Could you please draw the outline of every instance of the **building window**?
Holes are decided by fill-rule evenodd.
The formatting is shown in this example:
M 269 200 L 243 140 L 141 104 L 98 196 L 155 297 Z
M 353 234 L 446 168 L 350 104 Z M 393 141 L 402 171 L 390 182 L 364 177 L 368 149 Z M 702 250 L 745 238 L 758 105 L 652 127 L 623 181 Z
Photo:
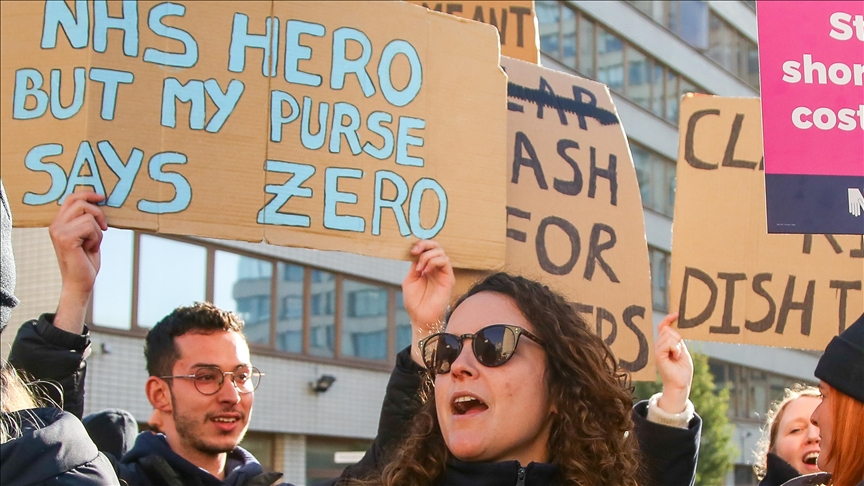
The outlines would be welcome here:
M 668 313 L 669 294 L 668 290 L 671 260 L 671 256 L 668 252 L 649 246 L 649 257 L 651 273 L 653 309 Z
M 395 351 L 398 352 L 402 350 L 408 346 L 413 345 L 412 340 L 412 326 L 407 312 L 404 306 L 403 295 L 401 291 L 395 291 L 396 299 L 396 344 Z
M 535 7 L 537 18 L 540 41 L 540 50 L 553 54 L 556 58 L 560 57 L 559 46 L 560 46 L 559 37 L 560 32 L 559 28 L 560 16 L 560 6 L 558 2 L 536 2 Z
M 583 76 L 602 82 L 618 93 L 659 117 L 677 124 L 680 97 L 687 92 L 705 92 L 693 83 L 683 78 L 676 72 L 642 51 L 599 23 L 569 6 L 558 2 L 537 2 L 536 7 L 540 32 L 540 46 L 542 52 Z M 702 12 L 702 7 L 670 7 L 680 23 Z M 698 35 L 686 27 L 687 35 Z M 707 33 L 704 40 L 707 47 Z M 707 16 L 707 7 L 703 10 Z
M 140 235 L 140 244 L 138 268 L 138 286 L 137 323 L 139 327 L 150 328 L 177 307 L 190 305 L 197 301 L 206 301 L 207 250 L 203 247 L 175 240 L 148 235 Z
M 303 322 L 305 278 L 305 271 L 303 266 L 278 262 L 278 273 L 281 277 L 277 285 L 277 294 L 279 301 L 279 311 L 276 323 L 276 339 L 275 346 L 277 350 L 295 353 L 301 353 L 303 349 Z
M 309 353 L 318 356 L 331 357 L 335 356 L 335 315 L 336 275 L 332 273 L 314 269 L 311 273 L 310 302 L 310 334 Z
M 676 163 L 671 160 L 652 151 L 631 140 L 630 146 L 642 198 L 643 206 L 671 218 L 673 215 L 675 192 Z
M 705 1 L 688 1 L 676 2 L 653 0 L 629 0 L 630 4 L 662 26 L 666 28 L 685 42 L 716 62 L 722 67 L 754 88 L 759 88 L 758 61 L 757 45 L 711 10 Z M 755 2 L 744 2 L 749 5 L 755 9 Z
M 122 230 L 110 228 L 103 234 L 101 246 L 101 265 L 98 277 L 95 283 L 92 310 L 92 322 L 105 327 L 121 329 L 129 329 L 132 312 L 133 269 L 134 247 L 134 232 L 130 230 Z
M 238 314 L 244 321 L 247 341 L 258 348 L 317 357 L 360 359 L 379 364 L 386 363 L 411 342 L 411 324 L 396 286 L 370 282 L 262 255 L 248 254 L 216 244 L 188 238 L 178 238 L 121 230 L 110 229 L 105 234 L 102 245 L 103 267 L 96 281 L 88 321 L 97 329 L 131 330 L 139 333 L 149 328 L 179 306 L 188 306 L 197 301 L 211 301 L 220 308 Z
M 270 327 L 272 262 L 253 258 L 225 251 L 215 251 L 213 303 L 221 309 L 237 313 L 245 322 L 245 334 L 249 342 L 267 344 L 270 340 Z
M 273 434 L 258 432 L 248 432 L 244 437 L 242 441 L 239 445 L 253 455 L 259 462 L 266 472 L 271 472 L 275 470 L 274 465 L 275 436 Z
M 306 479 L 305 484 L 314 484 L 326 481 L 340 476 L 344 468 L 356 462 L 370 446 L 372 440 L 326 437 L 306 436 Z
M 342 356 L 377 360 L 386 360 L 388 356 L 387 347 L 387 334 L 388 292 L 386 288 L 356 281 L 345 278 L 343 282 L 343 309 L 346 309 L 342 330 Z
M 802 382 L 798 380 L 760 370 L 715 360 L 712 357 L 709 361 L 709 369 L 714 378 L 715 387 L 718 391 L 724 388 L 728 388 L 730 393 L 728 415 L 732 419 L 751 421 L 755 423 L 763 422 L 767 412 L 773 402 L 783 397 L 785 389 Z

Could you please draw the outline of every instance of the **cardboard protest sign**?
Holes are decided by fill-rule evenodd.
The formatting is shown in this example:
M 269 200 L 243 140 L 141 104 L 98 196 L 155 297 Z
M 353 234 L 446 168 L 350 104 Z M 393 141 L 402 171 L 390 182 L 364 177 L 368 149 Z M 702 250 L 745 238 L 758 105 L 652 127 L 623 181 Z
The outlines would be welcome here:
M 671 308 L 679 311 L 678 326 L 684 338 L 822 350 L 831 339 L 864 312 L 864 243 L 861 236 L 839 235 L 792 235 L 768 234 L 764 229 L 765 208 L 762 156 L 760 104 L 758 99 L 728 98 L 689 95 L 682 101 L 673 236 L 673 247 L 670 290 Z
M 768 233 L 825 233 L 864 235 L 864 1 L 823 1 L 816 2 L 782 1 L 758 1 L 759 52 L 764 143 Z
M 536 13 L 534 9 L 534 1 L 528 0 L 520 0 L 504 1 L 500 0 L 447 2 L 433 1 L 409 0 L 409 3 L 420 5 L 433 10 L 492 25 L 498 29 L 502 55 L 534 63 L 539 65 L 539 40 L 536 22 Z
M 508 75 L 508 137 L 507 248 L 504 270 L 543 282 L 566 295 L 612 349 L 621 364 L 635 379 L 654 380 L 652 307 L 649 263 L 640 192 L 628 144 L 608 88 L 603 84 L 502 56 L 502 64 Z M 461 291 L 482 276 L 475 272 L 462 272 L 457 286 Z
M 385 258 L 408 258 L 409 240 L 435 237 L 446 247 L 456 266 L 487 269 L 503 262 L 505 221 L 505 109 L 506 77 L 499 66 L 495 28 L 398 2 L 346 3 L 320 2 L 204 2 L 170 3 L 126 1 L 122 3 L 86 2 L 2 2 L 2 129 L 2 173 L 18 226 L 47 226 L 66 195 L 81 187 L 105 194 L 107 219 L 112 226 L 362 253 Z

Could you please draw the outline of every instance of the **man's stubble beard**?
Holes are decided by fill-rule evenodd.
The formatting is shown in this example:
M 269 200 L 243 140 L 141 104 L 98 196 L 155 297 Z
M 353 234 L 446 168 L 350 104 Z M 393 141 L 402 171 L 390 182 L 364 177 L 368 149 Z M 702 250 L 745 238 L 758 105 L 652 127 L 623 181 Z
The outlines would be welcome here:
M 232 452 L 243 439 L 248 429 L 248 419 L 234 445 L 227 449 L 223 446 L 209 444 L 200 438 L 196 433 L 196 426 L 202 429 L 206 422 L 206 417 L 203 417 L 199 420 L 193 417 L 188 416 L 178 409 L 177 403 L 172 389 L 170 392 L 172 405 L 174 425 L 179 438 L 192 448 L 202 453 L 210 455 L 215 455 Z M 248 418 L 244 415 L 244 419 Z

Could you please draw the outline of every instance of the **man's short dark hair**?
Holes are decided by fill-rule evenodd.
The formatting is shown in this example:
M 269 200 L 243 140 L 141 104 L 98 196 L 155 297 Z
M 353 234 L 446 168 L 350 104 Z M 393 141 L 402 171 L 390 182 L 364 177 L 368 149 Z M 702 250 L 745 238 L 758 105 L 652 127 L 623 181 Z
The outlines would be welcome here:
M 167 376 L 172 374 L 174 365 L 180 357 L 174 339 L 189 332 L 196 332 L 208 334 L 219 331 L 233 331 L 238 333 L 245 339 L 243 332 L 244 322 L 240 317 L 232 312 L 223 310 L 210 303 L 204 302 L 197 302 L 191 306 L 177 308 L 156 324 L 147 334 L 144 351 L 147 369 L 150 376 Z

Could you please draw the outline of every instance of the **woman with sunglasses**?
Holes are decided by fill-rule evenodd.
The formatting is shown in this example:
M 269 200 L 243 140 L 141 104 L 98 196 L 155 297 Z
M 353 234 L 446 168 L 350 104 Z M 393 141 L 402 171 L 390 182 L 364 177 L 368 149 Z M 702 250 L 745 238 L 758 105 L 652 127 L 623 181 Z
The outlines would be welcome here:
M 688 399 L 693 364 L 680 337 L 670 326 L 675 316 L 669 316 L 661 325 L 656 346 L 657 364 L 664 381 L 664 393 L 631 409 L 632 401 L 627 375 L 620 369 L 608 347 L 592 332 L 564 298 L 532 280 L 498 273 L 480 282 L 456 303 L 446 323 L 446 333 L 432 333 L 455 282 L 448 258 L 435 242 L 423 241 L 411 250 L 419 259 L 403 284 L 405 305 L 414 323 L 413 361 L 407 362 L 404 352 L 390 383 L 379 429 L 379 441 L 415 411 L 406 437 L 390 451 L 370 451 L 365 461 L 372 471 L 367 481 L 347 481 L 347 484 L 422 485 L 686 485 L 694 482 L 700 423 Z M 433 386 L 425 403 L 415 406 L 407 395 L 395 400 L 396 388 L 410 390 L 411 377 L 418 377 L 423 365 Z M 420 378 L 414 378 L 415 391 Z

